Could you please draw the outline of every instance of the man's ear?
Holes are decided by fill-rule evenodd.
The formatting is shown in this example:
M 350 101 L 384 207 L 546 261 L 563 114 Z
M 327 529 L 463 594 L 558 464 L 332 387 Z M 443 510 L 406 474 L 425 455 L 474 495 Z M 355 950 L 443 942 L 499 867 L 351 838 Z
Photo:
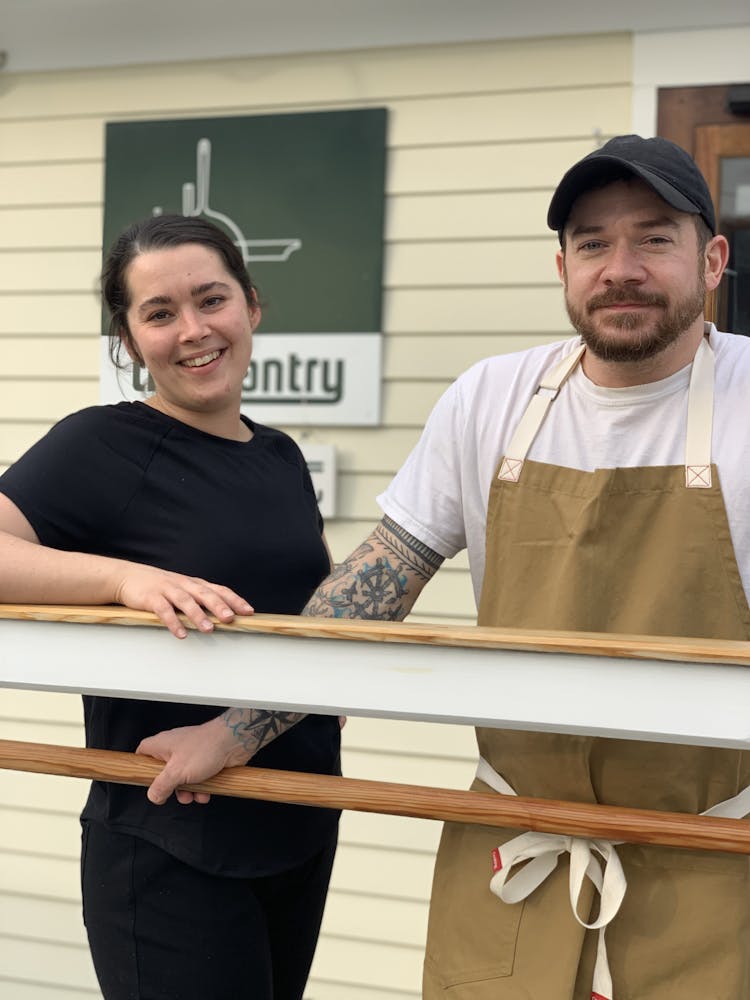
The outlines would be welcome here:
M 566 281 L 564 251 L 561 247 L 556 253 L 556 257 L 555 258 L 559 280 L 565 285 Z
M 728 240 L 720 234 L 711 239 L 706 246 L 704 257 L 704 276 L 707 291 L 712 291 L 717 288 L 728 262 L 729 254 Z

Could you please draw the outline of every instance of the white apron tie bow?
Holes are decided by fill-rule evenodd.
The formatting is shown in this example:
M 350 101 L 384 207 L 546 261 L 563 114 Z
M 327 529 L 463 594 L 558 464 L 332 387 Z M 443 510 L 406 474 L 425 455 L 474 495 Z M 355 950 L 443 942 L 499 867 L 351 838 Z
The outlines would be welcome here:
M 490 884 L 491 891 L 506 903 L 516 903 L 528 897 L 554 870 L 561 854 L 570 852 L 570 871 L 569 882 L 571 907 L 576 920 L 585 928 L 599 930 L 592 988 L 591 1000 L 614 1000 L 605 940 L 606 927 L 618 912 L 627 888 L 626 877 L 614 846 L 623 842 L 536 832 L 527 832 L 516 837 L 492 851 L 493 875 Z M 750 786 L 737 795 L 710 808 L 700 815 L 740 818 L 750 814 Z M 596 921 L 587 923 L 578 916 L 578 905 L 584 878 L 589 878 L 600 895 L 599 915 Z M 491 766 L 485 759 L 480 757 L 476 777 L 500 794 L 517 795 L 514 789 Z M 524 861 L 529 862 L 513 875 L 512 868 Z
M 528 897 L 555 869 L 561 854 L 570 853 L 569 891 L 572 913 L 584 929 L 599 930 L 591 1000 L 613 1000 L 612 983 L 605 942 L 605 928 L 618 912 L 626 891 L 626 878 L 613 841 L 590 839 L 549 833 L 529 832 L 515 837 L 493 851 L 493 874 L 490 884 L 491 891 L 506 903 L 516 903 Z M 599 915 L 595 921 L 587 923 L 578 914 L 579 899 L 586 877 L 591 881 L 600 897 Z M 477 769 L 477 777 L 501 794 L 516 795 L 515 790 L 481 757 Z M 528 862 L 514 874 L 512 869 L 522 862 Z
M 626 892 L 626 879 L 613 843 L 605 840 L 592 840 L 556 834 L 530 832 L 519 835 L 493 851 L 493 865 L 495 872 L 490 883 L 490 890 L 506 903 L 516 903 L 528 897 L 554 870 L 562 853 L 570 853 L 570 869 L 569 886 L 571 907 L 576 920 L 585 928 L 598 930 L 597 954 L 593 977 L 592 1000 L 612 1000 L 612 983 L 606 951 L 605 928 L 618 911 Z M 600 910 L 597 920 L 588 923 L 577 914 L 580 896 L 585 878 L 590 880 L 600 895 Z M 513 873 L 513 867 L 524 861 L 528 862 L 523 868 Z

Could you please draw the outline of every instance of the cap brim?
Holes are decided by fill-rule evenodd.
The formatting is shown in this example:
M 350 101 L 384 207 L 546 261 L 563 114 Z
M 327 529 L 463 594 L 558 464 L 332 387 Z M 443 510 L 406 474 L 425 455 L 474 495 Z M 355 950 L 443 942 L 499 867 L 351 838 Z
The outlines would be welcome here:
M 589 190 L 592 183 L 598 176 L 616 166 L 639 177 L 646 183 L 666 202 L 679 211 L 694 214 L 701 214 L 701 210 L 689 199 L 656 173 L 642 166 L 618 157 L 604 154 L 580 162 L 572 167 L 565 175 L 555 191 L 548 210 L 547 222 L 550 229 L 562 232 L 574 203 L 579 196 Z

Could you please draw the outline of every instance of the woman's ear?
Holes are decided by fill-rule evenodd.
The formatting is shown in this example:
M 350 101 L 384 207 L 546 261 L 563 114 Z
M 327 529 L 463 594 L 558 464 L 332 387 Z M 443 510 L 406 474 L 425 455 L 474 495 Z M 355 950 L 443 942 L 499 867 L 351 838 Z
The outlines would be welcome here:
M 144 362 L 137 348 L 130 332 L 126 327 L 120 325 L 119 332 L 120 340 L 132 362 L 137 363 L 144 368 Z
M 262 311 L 254 288 L 252 291 L 252 299 L 248 303 L 248 309 L 252 331 L 254 332 L 261 320 L 262 316 Z

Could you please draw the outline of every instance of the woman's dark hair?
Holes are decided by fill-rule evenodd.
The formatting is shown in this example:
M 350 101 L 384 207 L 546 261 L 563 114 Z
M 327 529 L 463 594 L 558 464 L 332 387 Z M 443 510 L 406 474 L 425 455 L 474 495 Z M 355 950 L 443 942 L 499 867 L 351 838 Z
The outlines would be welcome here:
M 204 218 L 167 214 L 154 216 L 132 224 L 117 237 L 110 249 L 104 262 L 101 278 L 102 297 L 110 315 L 109 326 L 110 356 L 117 367 L 121 367 L 119 348 L 123 340 L 138 355 L 127 320 L 127 312 L 131 304 L 126 276 L 128 268 L 135 258 L 145 252 L 176 247 L 186 244 L 198 244 L 218 253 L 228 272 L 241 286 L 249 305 L 257 304 L 257 290 L 248 273 L 241 252 L 224 231 Z

